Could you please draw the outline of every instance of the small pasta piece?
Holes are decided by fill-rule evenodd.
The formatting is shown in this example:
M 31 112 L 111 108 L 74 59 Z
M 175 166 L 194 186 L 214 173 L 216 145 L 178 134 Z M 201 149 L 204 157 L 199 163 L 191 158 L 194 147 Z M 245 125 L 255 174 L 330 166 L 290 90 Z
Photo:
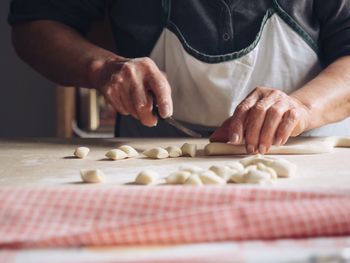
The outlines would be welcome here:
M 89 154 L 90 150 L 89 148 L 85 147 L 80 147 L 76 148 L 74 152 L 74 156 L 78 158 L 83 159 Z
M 123 151 L 119 149 L 113 149 L 109 151 L 108 151 L 105 156 L 109 159 L 112 160 L 122 160 L 128 158 L 128 154 Z
M 283 159 L 277 159 L 268 167 L 271 167 L 277 173 L 278 177 L 289 178 L 287 177 L 292 177 L 296 175 L 297 166 L 293 163 L 287 160 Z
M 166 183 L 169 184 L 184 184 L 187 179 L 191 176 L 191 173 L 187 171 L 178 171 L 169 175 L 166 179 Z
M 150 170 L 149 169 L 147 170 L 141 171 L 136 178 L 135 181 L 136 184 L 144 185 L 148 185 L 153 184 L 157 182 L 159 177 L 158 173 L 154 172 L 156 171 Z
M 237 161 L 235 162 L 230 162 L 232 163 L 225 165 L 231 169 L 234 169 L 238 171 L 243 171 L 244 169 L 244 168 L 243 164 Z
M 237 171 L 233 173 L 232 172 L 230 179 L 229 178 L 229 183 L 232 183 L 241 184 L 245 183 L 244 174 L 242 171 Z
M 208 185 L 222 185 L 226 184 L 226 181 L 217 175 L 212 171 L 206 171 L 198 173 L 198 175 L 201 180 L 203 184 Z
M 254 184 L 272 183 L 271 179 L 271 175 L 269 173 L 257 170 L 251 170 L 243 176 L 245 183 Z
M 199 186 L 203 185 L 203 184 L 201 180 L 197 174 L 192 174 L 184 183 L 184 185 L 195 185 Z
M 164 159 L 169 157 L 169 152 L 164 149 L 160 147 L 156 147 L 149 150 L 147 150 L 142 154 L 149 158 L 156 159 Z
M 265 164 L 259 163 L 257 165 L 258 170 L 261 171 L 265 172 L 269 174 L 270 174 L 272 180 L 276 180 L 278 177 L 276 171 L 270 167 L 263 165 Z
M 129 158 L 133 158 L 139 156 L 139 153 L 132 147 L 128 145 L 123 145 L 119 147 L 118 148 L 118 149 L 126 153 L 128 157 Z
M 233 169 L 231 169 L 227 166 L 221 165 L 214 165 L 210 167 L 209 170 L 214 172 L 217 175 L 226 181 L 226 182 L 229 181 L 231 176 L 233 172 Z
M 104 173 L 100 170 L 91 170 L 83 169 L 80 171 L 80 175 L 83 182 L 88 183 L 100 183 L 104 181 L 104 177 L 105 177 Z
M 176 158 L 182 156 L 182 152 L 181 148 L 180 148 L 176 146 L 170 146 L 165 149 L 168 153 L 170 158 Z
M 182 155 L 185 156 L 195 157 L 197 152 L 197 146 L 196 144 L 192 144 L 186 143 L 181 147 L 182 153 Z

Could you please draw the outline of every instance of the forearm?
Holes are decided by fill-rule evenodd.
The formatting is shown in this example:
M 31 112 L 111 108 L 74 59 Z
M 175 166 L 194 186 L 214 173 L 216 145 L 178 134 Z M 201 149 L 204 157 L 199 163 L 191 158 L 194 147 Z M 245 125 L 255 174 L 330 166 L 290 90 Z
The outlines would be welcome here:
M 314 79 L 298 90 L 289 95 L 296 98 L 308 108 L 310 113 L 310 121 L 307 130 L 309 130 L 320 127 L 324 125 L 340 121 L 350 116 L 350 55 L 339 59 L 333 63 L 324 70 Z
M 57 22 L 56 21 L 37 21 L 15 26 L 13 29 L 13 39 L 14 45 L 19 56 L 39 72 L 51 80 L 59 84 L 69 86 L 81 86 L 89 88 L 95 88 L 95 81 L 94 77 L 98 75 L 95 71 L 99 70 L 102 64 L 109 60 L 124 60 L 124 58 L 120 57 L 113 53 L 94 45 L 88 41 L 73 29 Z

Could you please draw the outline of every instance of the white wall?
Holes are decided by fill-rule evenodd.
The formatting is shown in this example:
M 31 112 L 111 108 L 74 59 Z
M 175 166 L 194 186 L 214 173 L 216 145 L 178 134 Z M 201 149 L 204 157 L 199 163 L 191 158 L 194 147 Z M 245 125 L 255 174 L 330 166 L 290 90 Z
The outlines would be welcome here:
M 7 23 L 7 18 L 10 0 L 1 0 L 0 3 L 0 137 L 49 137 L 55 135 L 55 92 L 54 85 L 35 72 L 17 57 L 11 43 L 10 27 Z

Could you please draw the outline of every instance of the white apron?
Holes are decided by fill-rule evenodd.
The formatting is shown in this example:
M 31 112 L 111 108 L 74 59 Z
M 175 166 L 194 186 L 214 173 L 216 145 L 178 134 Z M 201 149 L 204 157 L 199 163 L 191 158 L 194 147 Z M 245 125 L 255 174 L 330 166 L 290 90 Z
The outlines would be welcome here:
M 264 18 L 261 29 L 254 42 L 244 50 L 230 54 L 219 56 L 212 56 L 201 53 L 190 46 L 175 24 L 169 20 L 150 56 L 162 71 L 165 71 L 172 89 L 172 96 L 174 104 L 174 117 L 198 131 L 213 131 L 232 115 L 237 105 L 253 90 L 258 86 L 264 86 L 279 89 L 288 94 L 301 87 L 316 76 L 322 70 L 318 56 L 309 43 L 288 24 L 282 10 L 276 10 L 270 9 Z M 350 135 L 350 121 L 348 119 L 341 122 L 316 129 L 304 135 L 323 136 L 336 135 L 343 136 Z M 169 12 L 166 17 L 171 17 Z M 211 63 L 213 61 L 224 61 Z M 199 55 L 194 56 L 189 53 Z

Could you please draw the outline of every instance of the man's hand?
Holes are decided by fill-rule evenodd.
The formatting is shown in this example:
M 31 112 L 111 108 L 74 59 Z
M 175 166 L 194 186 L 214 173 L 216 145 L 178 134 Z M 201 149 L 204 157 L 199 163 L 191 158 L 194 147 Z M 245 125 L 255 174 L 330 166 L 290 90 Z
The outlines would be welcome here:
M 244 138 L 247 152 L 251 154 L 259 152 L 264 155 L 272 145 L 281 145 L 285 144 L 290 136 L 297 136 L 303 132 L 309 127 L 310 117 L 311 115 L 308 108 L 297 99 L 290 96 L 279 90 L 263 87 L 258 87 L 239 104 L 232 117 L 226 120 L 223 125 L 214 132 L 210 139 L 212 141 L 229 142 L 235 144 L 241 144 Z
M 130 115 L 139 120 L 143 125 L 151 127 L 157 125 L 157 117 L 152 114 L 153 102 L 153 98 L 158 107 L 161 117 L 165 118 L 172 115 L 173 109 L 170 86 L 164 74 L 158 68 L 151 58 L 139 58 L 123 61 L 110 60 L 106 61 L 97 61 L 92 67 L 92 80 L 94 87 L 102 93 L 107 101 L 119 114 L 126 115 Z

